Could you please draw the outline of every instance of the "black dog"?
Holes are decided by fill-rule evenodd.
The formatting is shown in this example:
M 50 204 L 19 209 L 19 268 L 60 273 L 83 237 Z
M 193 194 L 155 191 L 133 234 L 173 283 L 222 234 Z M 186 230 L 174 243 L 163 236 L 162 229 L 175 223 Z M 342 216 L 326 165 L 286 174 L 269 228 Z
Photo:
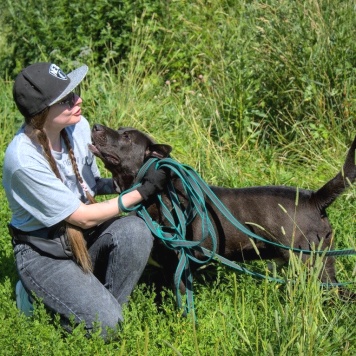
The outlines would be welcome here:
M 235 189 L 211 186 L 212 190 L 238 220 L 256 234 L 266 239 L 285 245 L 309 251 L 314 245 L 317 250 L 323 250 L 328 247 L 333 248 L 333 235 L 331 226 L 327 217 L 326 209 L 356 178 L 355 152 L 356 146 L 356 136 L 347 155 L 342 171 L 318 190 L 314 191 L 282 186 L 264 186 Z M 113 179 L 119 193 L 127 189 L 132 185 L 139 170 L 148 157 L 165 158 L 172 151 L 169 145 L 157 144 L 147 135 L 133 128 L 121 128 L 114 130 L 96 123 L 92 130 L 92 143 L 88 146 L 92 152 L 104 162 L 105 166 L 112 174 Z M 258 258 L 267 259 L 281 259 L 286 263 L 289 258 L 289 251 L 261 242 L 255 242 L 259 255 L 247 236 L 232 226 L 213 205 L 207 202 L 210 217 L 213 222 L 217 235 L 218 242 L 217 253 L 233 261 L 244 261 Z M 177 264 L 177 255 L 169 249 L 159 250 L 156 246 L 153 250 L 153 257 L 163 268 L 163 272 L 172 277 Z M 323 282 L 337 283 L 334 257 L 325 258 L 323 271 L 320 277 Z M 187 239 L 196 240 L 200 239 L 201 235 L 199 218 L 196 218 L 191 225 L 187 227 Z M 160 223 L 164 223 L 159 206 L 153 200 L 148 207 L 151 217 Z M 186 198 L 179 179 L 172 178 L 175 186 L 180 195 L 181 204 L 186 204 Z M 210 242 L 206 240 L 204 247 L 210 248 Z M 309 257 L 305 254 L 304 261 Z

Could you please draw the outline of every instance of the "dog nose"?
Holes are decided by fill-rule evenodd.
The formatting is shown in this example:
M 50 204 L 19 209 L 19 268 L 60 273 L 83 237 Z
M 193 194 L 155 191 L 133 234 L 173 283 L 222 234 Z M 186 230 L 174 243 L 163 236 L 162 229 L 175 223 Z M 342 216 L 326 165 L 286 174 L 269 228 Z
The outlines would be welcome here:
M 102 125 L 98 124 L 94 124 L 93 127 L 93 131 L 102 131 Z

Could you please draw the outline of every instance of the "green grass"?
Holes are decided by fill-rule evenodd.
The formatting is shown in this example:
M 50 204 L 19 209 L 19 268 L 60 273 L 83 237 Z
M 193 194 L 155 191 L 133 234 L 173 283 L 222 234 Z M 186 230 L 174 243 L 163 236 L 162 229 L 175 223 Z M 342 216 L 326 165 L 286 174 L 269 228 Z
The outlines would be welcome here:
M 152 48 L 147 46 L 153 38 L 149 28 L 137 26 L 132 46 L 133 50 L 125 64 L 118 64 L 114 71 L 104 71 L 92 66 L 83 88 L 83 113 L 92 124 L 98 122 L 112 127 L 133 126 L 150 133 L 158 142 L 172 144 L 174 158 L 195 168 L 208 183 L 233 187 L 279 184 L 315 189 L 320 187 L 340 170 L 348 147 L 355 133 L 355 70 L 343 64 L 353 50 L 345 35 L 354 28 L 355 17 L 347 14 L 353 2 L 344 1 L 335 6 L 330 1 L 323 1 L 321 11 L 316 0 L 307 3 L 283 1 L 265 3 L 240 1 L 235 13 L 228 1 L 205 2 L 197 1 L 173 13 L 179 2 L 171 3 L 171 22 L 176 31 L 166 31 L 165 43 L 171 48 L 163 59 L 158 52 L 155 64 L 147 64 L 144 57 Z M 107 344 L 96 334 L 90 339 L 86 338 L 82 327 L 76 328 L 73 334 L 65 335 L 57 320 L 52 321 L 40 303 L 34 316 L 29 319 L 19 314 L 15 304 L 14 288 L 17 278 L 7 226 L 10 216 L 4 191 L 0 190 L 1 201 L 0 246 L 0 355 L 319 355 L 356 355 L 356 303 L 342 303 L 336 296 L 335 290 L 321 290 L 317 280 L 319 261 L 309 276 L 305 265 L 293 258 L 290 265 L 277 270 L 279 276 L 292 279 L 293 283 L 281 285 L 237 274 L 221 266 L 211 266 L 204 269 L 194 279 L 195 304 L 198 325 L 189 315 L 186 319 L 176 307 L 174 294 L 168 290 L 164 293 L 162 307 L 154 304 L 155 293 L 151 285 L 140 282 L 124 312 L 125 319 L 117 340 Z M 353 185 L 328 210 L 330 220 L 334 228 L 336 248 L 355 248 L 355 207 L 356 189 Z M 11 80 L 0 80 L 1 168 L 5 149 L 21 123 L 21 119 L 12 102 Z M 336 265 L 340 281 L 355 281 L 355 257 L 337 258 Z M 188 55 L 197 69 L 185 82 L 178 74 L 167 83 L 167 69 L 185 67 Z M 200 45 L 192 46 L 197 40 L 196 26 L 204 27 L 201 16 L 211 17 L 210 31 L 200 33 Z M 248 265 L 253 269 L 265 272 L 268 266 L 263 260 Z M 335 46 L 330 47 L 325 36 L 332 31 Z M 197 61 L 194 50 L 201 51 L 201 62 Z M 207 38 L 212 41 L 210 47 L 203 47 Z M 204 81 L 198 81 L 198 72 L 204 75 Z M 101 165 L 102 175 L 109 175 Z M 342 23 L 337 15 L 345 14 Z M 174 47 L 179 42 L 181 52 Z M 328 81 L 331 77 L 334 81 L 334 86 Z M 179 56 L 183 51 L 187 57 Z
M 195 283 L 195 299 L 198 325 L 189 317 L 185 319 L 175 307 L 175 298 L 169 290 L 164 295 L 162 308 L 157 308 L 153 301 L 154 292 L 150 286 L 141 283 L 134 293 L 131 301 L 125 311 L 125 321 L 118 340 L 107 345 L 97 336 L 87 340 L 81 327 L 75 333 L 64 337 L 58 322 L 53 323 L 40 305 L 33 318 L 28 319 L 20 315 L 15 307 L 14 286 L 17 279 L 9 236 L 6 230 L 6 224 L 10 217 L 3 190 L 1 191 L 2 235 L 0 253 L 0 316 L 3 331 L 0 336 L 1 354 L 60 355 L 64 354 L 161 355 L 209 355 L 302 354 L 309 355 L 328 354 L 347 355 L 356 352 L 356 334 L 353 327 L 355 319 L 355 304 L 342 303 L 333 297 L 334 291 L 321 291 L 314 277 L 308 279 L 303 265 L 295 260 L 290 267 L 278 272 L 283 276 L 292 276 L 296 283 L 284 286 L 264 281 L 259 281 L 243 275 L 237 275 L 222 267 L 208 269 Z M 340 168 L 346 152 L 346 142 L 336 141 L 338 144 L 321 152 L 311 142 L 303 148 L 296 143 L 285 148 L 260 150 L 259 147 L 238 147 L 232 138 L 225 138 L 228 145 L 213 140 L 201 126 L 195 106 L 188 102 L 181 104 L 178 96 L 172 94 L 164 100 L 152 98 L 149 104 L 145 104 L 151 88 L 146 92 L 141 86 L 113 78 L 108 81 L 100 77 L 93 79 L 84 96 L 83 114 L 95 110 L 87 106 L 98 95 L 91 87 L 106 85 L 106 95 L 96 107 L 97 117 L 87 116 L 91 122 L 102 122 L 114 127 L 121 125 L 132 125 L 148 131 L 160 142 L 170 143 L 174 148 L 174 157 L 195 167 L 209 182 L 237 187 L 258 184 L 285 184 L 316 188 L 332 177 Z M 335 227 L 337 247 L 355 247 L 354 234 L 355 211 L 354 206 L 356 190 L 351 187 L 330 209 L 330 219 Z M 1 99 L 4 114 L 0 123 L 3 131 L 2 148 L 9 142 L 19 122 L 15 119 L 18 115 L 11 103 L 11 84 L 2 82 Z M 345 281 L 356 280 L 353 274 L 354 258 L 341 258 L 337 263 L 340 279 Z M 119 86 L 126 88 L 118 100 L 114 94 Z M 266 263 L 252 264 L 252 268 L 265 269 Z M 160 96 L 167 96 L 166 88 L 162 86 Z M 133 101 L 128 105 L 126 100 L 131 97 Z

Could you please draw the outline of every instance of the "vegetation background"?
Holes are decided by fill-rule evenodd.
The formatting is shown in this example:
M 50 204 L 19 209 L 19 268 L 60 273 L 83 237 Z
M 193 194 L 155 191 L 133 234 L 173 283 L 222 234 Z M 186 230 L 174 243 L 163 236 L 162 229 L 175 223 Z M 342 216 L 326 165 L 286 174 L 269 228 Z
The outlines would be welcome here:
M 159 142 L 172 144 L 175 159 L 195 167 L 208 183 L 236 187 L 277 184 L 317 189 L 340 170 L 347 150 L 355 134 L 356 80 L 355 4 L 353 0 L 262 1 L 248 0 L 56 0 L 0 0 L 0 146 L 0 163 L 2 167 L 5 148 L 23 121 L 12 102 L 12 81 L 22 67 L 36 61 L 52 61 L 68 71 L 83 63 L 88 64 L 90 71 L 83 85 L 83 112 L 91 123 L 99 122 L 114 127 L 129 125 L 147 131 Z M 320 262 L 310 276 L 297 258 L 278 272 L 281 277 L 294 279 L 295 283 L 283 285 L 254 279 L 219 266 L 204 269 L 195 279 L 195 300 L 198 325 L 189 317 L 185 319 L 175 307 L 175 298 L 169 290 L 164 293 L 162 307 L 154 303 L 155 292 L 152 286 L 143 282 L 137 287 L 125 312 L 125 319 L 118 340 L 105 344 L 97 334 L 88 340 L 80 326 L 70 335 L 64 335 L 57 319 L 52 321 L 40 303 L 31 319 L 20 315 L 15 305 L 14 288 L 17 278 L 7 226 L 10 216 L 5 195 L 1 189 L 0 256 L 0 355 L 319 355 L 356 355 L 355 304 L 338 301 L 335 290 L 321 290 L 316 279 Z M 336 248 L 355 247 L 356 190 L 353 186 L 329 208 L 329 217 L 334 227 Z M 355 282 L 355 257 L 337 259 L 339 280 Z M 267 263 L 258 261 L 247 266 L 267 272 Z

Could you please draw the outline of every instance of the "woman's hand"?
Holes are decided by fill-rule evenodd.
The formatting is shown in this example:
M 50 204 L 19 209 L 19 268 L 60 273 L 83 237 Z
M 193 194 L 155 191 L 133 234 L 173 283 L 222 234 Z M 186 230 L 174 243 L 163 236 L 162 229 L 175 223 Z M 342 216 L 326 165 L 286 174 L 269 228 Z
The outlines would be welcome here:
M 158 193 L 162 191 L 167 184 L 169 175 L 165 169 L 160 169 L 156 170 L 153 163 L 151 164 L 143 178 L 141 186 L 137 188 L 137 192 L 138 191 L 142 197 L 144 201 L 148 200 Z

